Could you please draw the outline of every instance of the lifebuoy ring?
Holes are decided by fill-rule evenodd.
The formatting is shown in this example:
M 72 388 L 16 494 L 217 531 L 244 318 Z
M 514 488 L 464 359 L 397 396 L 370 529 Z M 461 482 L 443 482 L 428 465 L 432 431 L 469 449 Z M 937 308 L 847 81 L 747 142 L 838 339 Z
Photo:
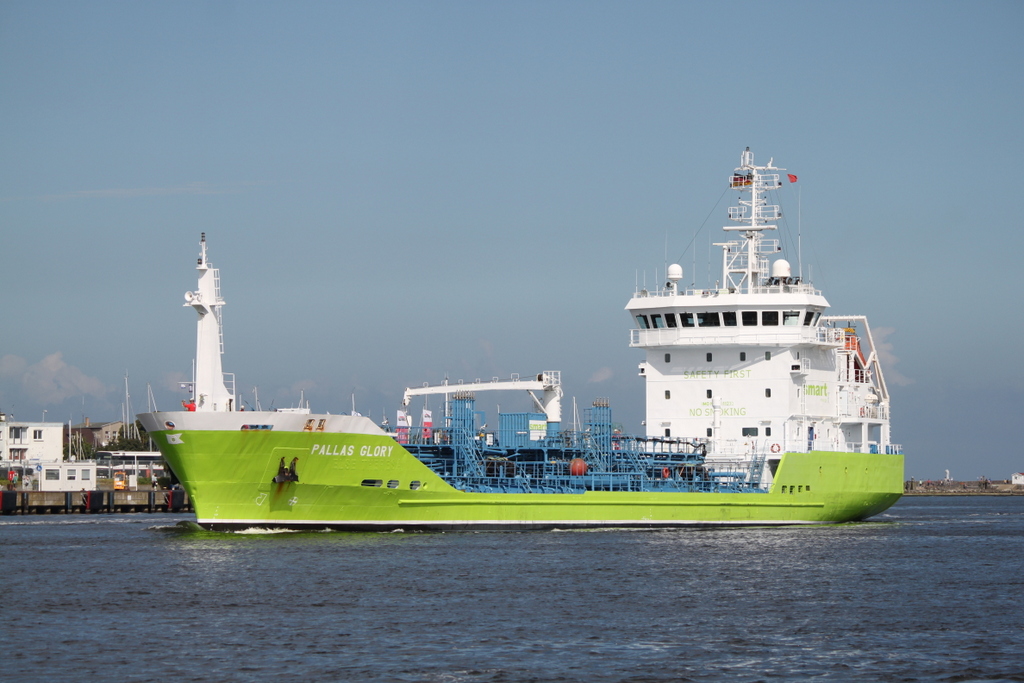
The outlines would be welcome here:
M 861 406 L 860 409 L 860 415 L 861 417 L 865 417 L 865 413 L 866 413 L 865 407 Z
M 775 444 L 772 444 L 770 449 L 772 453 L 776 453 L 780 452 L 781 448 L 779 444 L 777 443 L 773 443 Z
M 664 479 L 668 479 L 671 478 L 671 472 L 670 468 L 666 467 L 665 467 L 662 472 L 663 476 Z

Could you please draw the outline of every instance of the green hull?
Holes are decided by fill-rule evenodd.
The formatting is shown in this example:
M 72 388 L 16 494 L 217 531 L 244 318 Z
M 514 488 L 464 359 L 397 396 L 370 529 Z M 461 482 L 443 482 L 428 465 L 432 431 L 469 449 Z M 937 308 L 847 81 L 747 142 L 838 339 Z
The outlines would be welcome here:
M 541 529 L 545 528 L 723 526 L 834 523 L 862 520 L 885 510 L 901 497 L 903 486 L 903 455 L 824 452 L 783 454 L 770 490 L 765 493 L 643 492 L 530 493 L 468 493 L 452 487 L 387 435 L 278 431 L 176 430 L 169 444 L 168 430 L 151 433 L 192 500 L 201 526 L 222 531 L 249 527 L 370 530 Z M 299 482 L 272 483 L 282 458 L 286 463 L 297 457 Z M 363 486 L 364 480 L 383 482 L 381 486 Z

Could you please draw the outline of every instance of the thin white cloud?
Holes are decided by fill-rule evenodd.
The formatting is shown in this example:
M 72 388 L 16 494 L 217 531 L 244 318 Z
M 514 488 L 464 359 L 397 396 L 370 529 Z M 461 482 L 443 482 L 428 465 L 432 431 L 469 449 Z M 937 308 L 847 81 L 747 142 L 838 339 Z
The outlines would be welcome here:
M 589 380 L 590 383 L 598 383 L 606 381 L 612 377 L 614 373 L 610 367 L 602 367 L 592 374 Z
M 900 359 L 892 353 L 893 344 L 885 340 L 895 332 L 895 328 L 881 327 L 872 330 L 872 335 L 886 381 L 901 386 L 906 386 L 914 383 L 913 379 L 903 375 L 894 368 Z
M 86 395 L 102 397 L 108 392 L 107 388 L 99 379 L 88 376 L 76 367 L 69 365 L 63 361 L 61 352 L 56 352 L 31 365 L 20 357 L 8 355 L 0 359 L 0 377 L 18 381 L 28 398 L 42 405 L 57 404 L 70 397 Z

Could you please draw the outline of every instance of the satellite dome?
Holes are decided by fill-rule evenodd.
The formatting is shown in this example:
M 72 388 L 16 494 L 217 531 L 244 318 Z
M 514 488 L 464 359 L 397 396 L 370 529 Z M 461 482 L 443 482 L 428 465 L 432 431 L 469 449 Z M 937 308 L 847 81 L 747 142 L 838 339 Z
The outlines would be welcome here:
M 668 267 L 667 276 L 670 281 L 676 282 L 682 279 L 683 275 L 683 268 L 678 264 L 673 264 Z
M 772 277 L 779 278 L 787 278 L 791 276 L 791 267 L 789 262 L 784 259 L 778 259 L 772 263 Z

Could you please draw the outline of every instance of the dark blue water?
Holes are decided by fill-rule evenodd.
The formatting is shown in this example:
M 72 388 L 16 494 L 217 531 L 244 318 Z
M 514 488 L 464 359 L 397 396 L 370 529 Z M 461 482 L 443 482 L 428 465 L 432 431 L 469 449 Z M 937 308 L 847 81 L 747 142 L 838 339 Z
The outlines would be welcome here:
M 832 527 L 771 529 L 410 534 L 303 533 L 226 535 L 199 531 L 176 515 L 29 516 L 0 518 L 0 576 L 3 582 L 1 680 L 382 681 L 757 681 L 818 679 L 828 681 L 1024 681 L 1024 497 L 905 498 L 875 522 Z

